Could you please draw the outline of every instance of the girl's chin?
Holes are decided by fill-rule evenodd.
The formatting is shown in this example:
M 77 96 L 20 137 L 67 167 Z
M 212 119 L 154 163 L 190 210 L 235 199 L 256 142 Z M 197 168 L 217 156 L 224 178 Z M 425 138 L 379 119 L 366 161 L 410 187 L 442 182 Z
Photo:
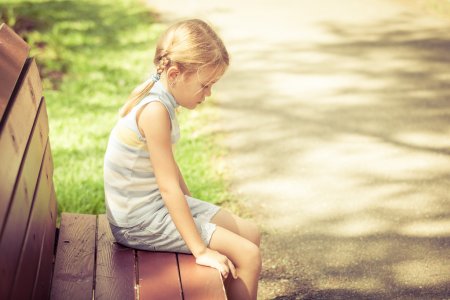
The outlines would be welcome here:
M 191 110 L 195 109 L 198 105 L 198 103 L 195 103 L 195 104 L 188 106 L 182 106 L 185 108 Z

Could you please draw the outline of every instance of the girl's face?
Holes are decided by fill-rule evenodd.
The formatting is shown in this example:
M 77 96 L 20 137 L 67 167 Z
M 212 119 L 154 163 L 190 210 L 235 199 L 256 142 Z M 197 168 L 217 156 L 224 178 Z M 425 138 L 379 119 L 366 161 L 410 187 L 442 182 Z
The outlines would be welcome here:
M 179 105 L 184 107 L 188 109 L 193 109 L 204 101 L 206 97 L 210 96 L 212 87 L 220 78 L 223 74 L 216 74 L 210 69 L 206 69 L 199 72 L 197 72 L 183 76 L 179 75 L 181 78 L 177 80 L 170 90 L 176 101 Z

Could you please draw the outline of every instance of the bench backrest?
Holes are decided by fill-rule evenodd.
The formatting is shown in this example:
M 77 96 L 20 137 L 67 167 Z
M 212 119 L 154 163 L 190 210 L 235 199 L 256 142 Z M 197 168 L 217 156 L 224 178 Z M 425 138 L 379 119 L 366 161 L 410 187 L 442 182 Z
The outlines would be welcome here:
M 35 59 L 29 57 L 29 46 L 5 24 L 0 24 L 0 254 L 0 299 L 49 299 L 54 251 L 57 211 L 52 175 L 53 171 L 52 159 L 48 137 L 48 120 L 45 101 L 42 95 L 42 86 Z

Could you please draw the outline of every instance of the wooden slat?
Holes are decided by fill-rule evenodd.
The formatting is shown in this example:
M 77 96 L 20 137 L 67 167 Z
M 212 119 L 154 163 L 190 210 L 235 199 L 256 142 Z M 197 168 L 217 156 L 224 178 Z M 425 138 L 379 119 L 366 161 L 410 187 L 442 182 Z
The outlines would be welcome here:
M 95 251 L 96 216 L 92 215 L 62 213 L 61 224 L 58 242 L 51 293 L 51 299 L 91 299 L 93 292 L 94 269 Z
M 135 250 L 120 245 L 116 243 L 111 231 L 108 221 L 105 215 L 99 215 L 98 220 L 97 245 L 97 261 L 96 274 L 95 299 L 103 299 L 110 300 L 115 299 L 120 300 L 135 299 L 136 289 Z
M 0 227 L 0 233 L 1 237 L 0 242 L 0 271 L 0 299 L 3 299 L 3 292 L 10 288 L 15 274 L 25 236 L 31 208 L 40 170 L 48 135 L 48 121 L 45 106 L 45 102 L 42 102 L 23 161 L 18 178 L 16 189 L 8 215 L 2 223 L 4 227 Z
M 178 259 L 182 286 L 183 290 L 184 300 L 220 300 L 226 299 L 226 296 L 221 276 L 218 270 L 211 268 L 197 265 L 193 256 L 192 255 L 178 254 Z
M 142 251 L 138 251 L 138 264 L 139 286 L 139 300 L 151 300 L 182 299 L 181 289 L 178 272 L 177 262 L 175 253 L 152 252 Z
M 45 232 L 45 237 L 43 243 L 41 258 L 39 269 L 35 283 L 33 294 L 31 299 L 49 299 L 50 295 L 51 282 L 53 271 L 53 267 L 54 253 L 53 253 L 55 241 L 56 223 L 57 215 L 56 196 L 55 191 L 53 185 L 52 187 L 51 194 L 50 203 L 49 203 L 47 220 Z
M 2 127 L 0 127 L 0 221 L 2 224 L 5 219 L 21 162 L 41 99 L 42 93 L 42 88 L 36 64 L 34 59 L 29 59 L 25 67 L 24 78 L 20 82 L 20 88 L 15 99 L 10 104 L 12 106 L 2 123 Z
M 51 154 L 47 147 L 39 176 L 39 180 L 34 199 L 26 236 L 20 256 L 20 261 L 17 270 L 13 287 L 12 295 L 11 299 L 31 299 L 41 260 L 43 244 L 45 237 L 45 232 L 47 220 L 49 214 L 48 210 L 51 196 L 52 185 L 51 172 Z
M 1 24 L 0 27 L 0 124 L 7 106 L 17 81 L 28 55 L 30 48 L 14 31 L 5 24 Z

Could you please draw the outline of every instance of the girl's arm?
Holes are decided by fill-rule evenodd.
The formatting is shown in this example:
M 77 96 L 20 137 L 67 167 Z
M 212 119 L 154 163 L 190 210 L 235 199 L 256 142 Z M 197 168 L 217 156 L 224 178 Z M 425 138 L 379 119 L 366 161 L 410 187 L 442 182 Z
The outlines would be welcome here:
M 178 165 L 177 166 L 179 177 L 179 183 L 182 190 L 185 195 L 190 196 L 191 196 L 191 194 L 185 182 L 184 178 Z
M 166 206 L 168 209 L 173 221 L 188 247 L 194 255 L 204 252 L 206 247 L 203 242 L 198 232 L 191 213 L 186 201 L 180 185 L 179 170 L 173 155 L 170 134 L 170 120 L 166 108 L 160 102 L 152 102 L 145 106 L 138 118 L 138 124 L 146 139 L 151 161 L 153 166 L 158 186 Z
M 138 117 L 138 124 L 139 128 L 146 138 L 151 161 L 153 166 L 158 186 L 166 206 L 177 229 L 192 253 L 196 258 L 197 263 L 203 264 L 218 269 L 225 278 L 231 270 L 234 278 L 236 276 L 235 269 L 231 262 L 224 256 L 218 252 L 207 248 L 200 236 L 185 198 L 181 184 L 182 176 L 173 156 L 170 133 L 170 119 L 166 108 L 160 102 L 152 102 L 146 105 Z

